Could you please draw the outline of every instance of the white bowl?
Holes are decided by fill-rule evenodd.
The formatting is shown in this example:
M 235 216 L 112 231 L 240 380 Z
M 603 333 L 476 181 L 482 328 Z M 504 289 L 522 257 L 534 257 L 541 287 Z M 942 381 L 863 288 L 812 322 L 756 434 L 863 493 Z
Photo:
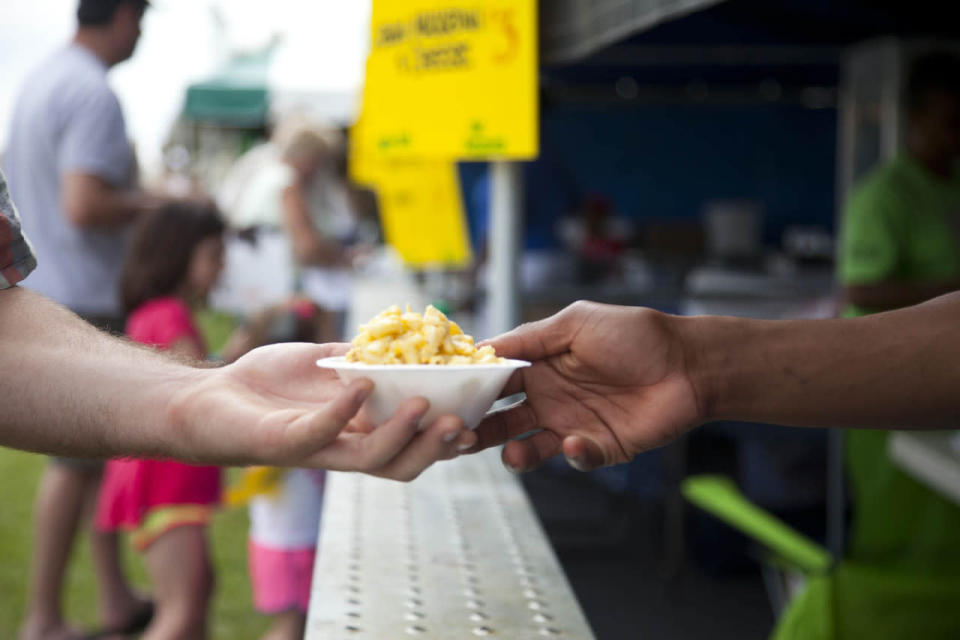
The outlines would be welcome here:
M 345 384 L 360 378 L 369 378 L 374 384 L 374 390 L 365 402 L 363 409 L 370 420 L 378 425 L 389 419 L 404 400 L 419 396 L 427 399 L 431 406 L 420 423 L 426 427 L 442 414 L 455 414 L 461 417 L 468 428 L 475 428 L 495 401 L 511 375 L 517 369 L 530 366 L 529 362 L 518 360 L 508 360 L 501 364 L 435 365 L 410 364 L 378 365 L 347 361 L 341 356 L 317 360 L 318 367 L 334 369 Z

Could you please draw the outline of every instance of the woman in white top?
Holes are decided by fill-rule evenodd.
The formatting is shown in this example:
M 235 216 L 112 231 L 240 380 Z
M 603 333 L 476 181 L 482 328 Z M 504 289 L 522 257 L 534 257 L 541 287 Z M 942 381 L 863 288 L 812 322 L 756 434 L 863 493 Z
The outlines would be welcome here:
M 282 162 L 289 175 L 281 194 L 282 222 L 289 236 L 293 255 L 299 268 L 300 287 L 303 293 L 328 311 L 345 312 L 349 306 L 351 287 L 350 267 L 352 252 L 349 246 L 355 236 L 357 224 L 352 210 L 346 184 L 336 175 L 331 147 L 320 133 L 310 129 L 304 129 L 291 136 L 282 151 Z

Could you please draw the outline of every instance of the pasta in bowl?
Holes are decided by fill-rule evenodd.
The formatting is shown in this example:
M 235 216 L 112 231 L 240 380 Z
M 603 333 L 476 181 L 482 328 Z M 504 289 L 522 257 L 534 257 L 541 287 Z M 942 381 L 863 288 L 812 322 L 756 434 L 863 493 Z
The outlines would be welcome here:
M 429 426 L 439 415 L 451 413 L 459 415 L 470 429 L 477 426 L 498 396 L 512 373 L 531 363 L 498 357 L 491 346 L 476 348 L 473 338 L 463 333 L 459 326 L 434 307 L 428 306 L 423 315 L 392 306 L 361 327 L 346 356 L 317 360 L 318 366 L 335 370 L 345 384 L 359 378 L 369 378 L 374 384 L 374 390 L 365 402 L 363 410 L 374 424 L 381 424 L 389 418 L 404 400 L 418 396 L 426 398 L 431 406 L 421 423 Z

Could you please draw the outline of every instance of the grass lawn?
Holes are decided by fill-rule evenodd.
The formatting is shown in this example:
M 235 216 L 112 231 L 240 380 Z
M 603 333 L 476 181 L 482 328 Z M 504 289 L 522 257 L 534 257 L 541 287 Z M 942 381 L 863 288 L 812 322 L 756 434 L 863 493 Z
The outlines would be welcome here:
M 22 616 L 31 547 L 32 527 L 32 505 L 37 483 L 46 462 L 44 457 L 0 448 L 0 639 L 13 638 Z M 211 530 L 217 586 L 211 619 L 212 638 L 219 640 L 244 640 L 258 638 L 269 625 L 268 619 L 256 613 L 252 607 L 246 563 L 247 514 L 245 508 L 222 512 L 217 516 Z M 69 572 L 65 595 L 68 619 L 85 628 L 96 627 L 95 605 L 96 591 L 90 564 L 89 546 L 85 536 L 79 541 Z M 127 550 L 127 565 L 134 582 L 144 588 L 148 588 L 145 570 L 137 554 Z

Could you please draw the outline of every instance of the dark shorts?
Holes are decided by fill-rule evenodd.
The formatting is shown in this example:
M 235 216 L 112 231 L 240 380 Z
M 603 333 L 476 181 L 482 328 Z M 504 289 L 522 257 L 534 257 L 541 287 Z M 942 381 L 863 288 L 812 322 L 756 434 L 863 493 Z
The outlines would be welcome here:
M 113 316 L 82 314 L 81 312 L 80 317 L 101 330 L 114 335 L 123 335 L 125 327 L 125 319 L 120 316 Z M 82 471 L 92 471 L 102 468 L 104 461 L 97 459 L 60 457 L 53 456 L 50 459 L 52 463 L 65 467 Z

